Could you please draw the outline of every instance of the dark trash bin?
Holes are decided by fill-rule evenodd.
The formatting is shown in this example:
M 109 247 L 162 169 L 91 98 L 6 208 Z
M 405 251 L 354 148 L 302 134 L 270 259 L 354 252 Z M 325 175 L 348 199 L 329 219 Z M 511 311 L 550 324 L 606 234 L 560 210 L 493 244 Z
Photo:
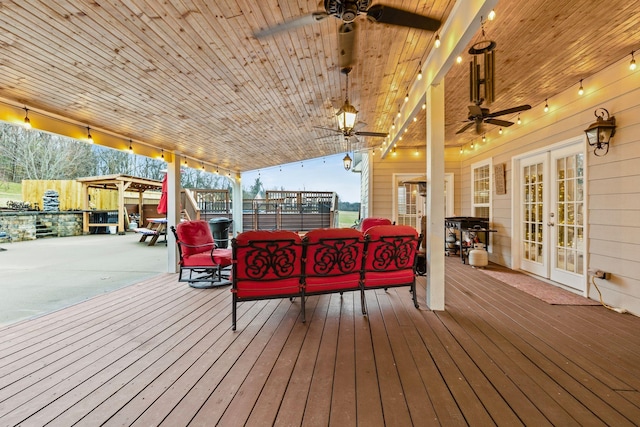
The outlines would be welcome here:
M 209 226 L 213 235 L 214 241 L 219 248 L 227 248 L 229 239 L 229 229 L 231 226 L 232 220 L 224 217 L 220 217 L 209 220 Z

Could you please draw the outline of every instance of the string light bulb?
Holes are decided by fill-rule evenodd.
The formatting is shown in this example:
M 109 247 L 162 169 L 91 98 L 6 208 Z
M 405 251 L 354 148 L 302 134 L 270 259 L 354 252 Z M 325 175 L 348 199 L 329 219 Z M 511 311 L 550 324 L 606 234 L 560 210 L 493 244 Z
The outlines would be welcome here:
M 473 140 L 470 145 L 470 148 L 473 149 L 474 147 L 474 145 Z
M 90 131 L 90 127 L 88 125 L 87 130 L 87 140 L 89 143 L 93 143 L 93 138 Z
M 31 129 L 31 123 L 29 118 L 28 115 L 29 110 L 25 106 L 24 111 L 25 109 L 24 127 L 27 129 Z
M 636 68 L 636 63 L 634 57 L 634 51 L 632 51 L 631 54 L 631 60 L 629 65 L 629 69 L 632 71 L 634 71 Z
M 583 84 L 582 83 L 583 79 L 580 79 L 580 84 L 579 88 L 578 93 L 580 96 L 584 94 Z
M 434 41 L 435 48 L 439 48 L 441 44 L 441 42 L 438 34 L 437 36 L 436 34 L 435 39 L 435 43 Z
M 517 123 L 519 126 L 522 122 L 521 121 L 520 114 L 519 113 L 517 119 Z
M 458 64 L 462 63 L 462 56 L 459 55 L 456 59 L 456 61 Z
M 426 103 L 424 103 L 423 102 L 422 107 L 423 110 L 426 109 Z
M 404 101 L 405 103 L 409 101 L 409 94 L 407 93 L 404 99 Z
M 399 108 L 397 115 L 398 118 L 402 117 L 401 116 L 401 112 Z
M 548 100 L 549 99 L 545 99 L 545 101 L 544 112 L 548 112 L 549 111 Z
M 482 141 L 483 143 L 486 142 L 486 136 L 484 133 L 482 136 Z
M 423 76 L 422 77 L 421 64 L 421 60 L 419 63 L 419 69 L 417 77 L 417 80 L 421 80 Z
M 417 117 L 414 117 L 413 120 L 415 122 L 417 122 Z
M 490 13 L 488 15 L 488 20 L 493 21 L 495 19 L 496 15 L 495 10 L 492 9 Z
M 463 154 L 463 146 L 460 146 L 460 154 Z
M 502 135 L 503 133 L 503 129 L 501 128 L 499 128 L 499 134 Z

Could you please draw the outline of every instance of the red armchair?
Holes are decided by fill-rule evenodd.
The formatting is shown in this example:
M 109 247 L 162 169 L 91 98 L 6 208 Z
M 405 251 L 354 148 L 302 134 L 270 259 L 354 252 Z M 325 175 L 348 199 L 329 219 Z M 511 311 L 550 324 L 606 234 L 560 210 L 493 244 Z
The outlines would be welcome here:
M 419 241 L 418 233 L 413 227 L 402 225 L 382 225 L 373 227 L 364 232 L 364 237 L 366 242 L 367 252 L 364 267 L 364 285 L 362 289 L 363 294 L 366 289 L 382 288 L 386 290 L 391 287 L 410 286 L 415 307 L 419 307 L 417 301 L 414 270 Z M 363 315 L 366 308 L 363 304 Z
M 231 265 L 232 249 L 222 249 L 216 247 L 208 222 L 200 220 L 182 222 L 171 229 L 175 236 L 178 247 L 180 259 L 180 268 L 179 281 L 188 282 L 190 286 L 197 288 L 208 288 L 219 286 L 230 285 L 230 281 L 223 278 L 222 269 Z
M 392 221 L 386 218 L 376 217 L 369 217 L 363 219 L 361 225 L 360 224 L 360 229 L 363 233 L 365 232 L 370 228 L 374 226 L 383 225 L 392 225 Z

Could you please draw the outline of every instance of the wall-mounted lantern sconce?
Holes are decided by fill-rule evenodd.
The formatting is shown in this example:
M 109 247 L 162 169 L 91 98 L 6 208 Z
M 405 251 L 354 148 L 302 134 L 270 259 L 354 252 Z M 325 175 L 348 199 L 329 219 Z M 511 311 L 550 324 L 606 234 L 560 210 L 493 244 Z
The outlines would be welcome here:
M 611 137 L 614 136 L 616 127 L 614 116 L 610 116 L 608 111 L 603 108 L 599 108 L 594 111 L 597 121 L 591 124 L 585 131 L 589 145 L 594 147 L 594 154 L 597 156 L 603 156 L 607 154 L 609 150 L 609 145 Z

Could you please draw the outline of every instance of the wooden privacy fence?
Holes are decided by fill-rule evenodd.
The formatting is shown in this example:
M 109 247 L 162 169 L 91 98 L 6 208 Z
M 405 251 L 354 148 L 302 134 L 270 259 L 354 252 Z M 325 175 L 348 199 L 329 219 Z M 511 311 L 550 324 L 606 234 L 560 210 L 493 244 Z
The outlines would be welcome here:
M 43 204 L 43 197 L 46 190 L 54 190 L 59 193 L 60 211 L 77 210 L 82 210 L 82 184 L 74 180 L 22 180 L 22 200 L 29 203 L 35 207 L 36 202 L 42 210 Z M 96 188 L 89 188 L 90 208 L 97 210 L 118 210 L 118 193 L 112 190 Z M 157 205 L 160 198 L 160 192 L 151 192 L 144 192 L 144 204 L 150 204 Z M 125 204 L 138 204 L 138 192 L 125 192 Z

